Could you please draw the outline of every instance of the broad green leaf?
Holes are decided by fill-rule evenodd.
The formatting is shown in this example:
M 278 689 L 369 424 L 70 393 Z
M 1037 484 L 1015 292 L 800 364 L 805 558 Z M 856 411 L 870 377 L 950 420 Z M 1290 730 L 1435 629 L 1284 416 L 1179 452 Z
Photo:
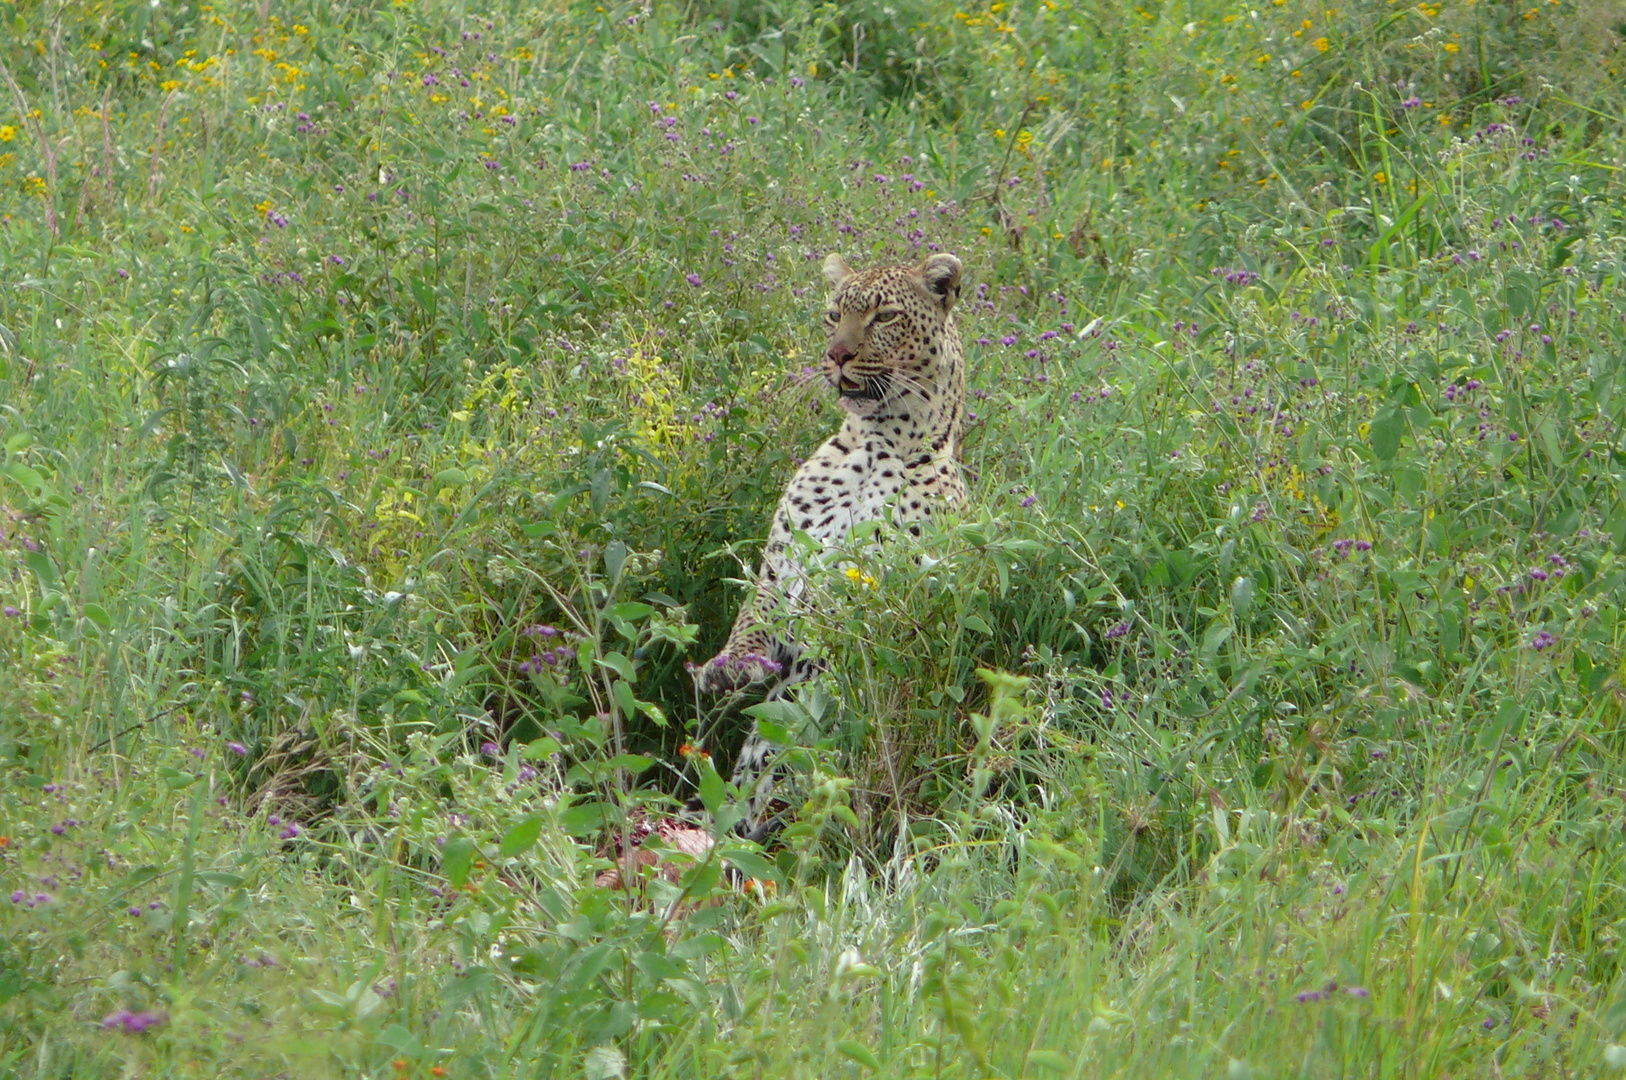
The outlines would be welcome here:
M 4 475 L 18 484 L 31 496 L 38 496 L 43 493 L 45 485 L 44 477 L 36 470 L 20 462 L 10 462 L 0 468 L 0 475 Z
M 543 819 L 539 816 L 533 815 L 526 818 L 508 830 L 499 843 L 498 852 L 502 857 L 512 857 L 523 853 L 531 848 L 538 841 Z
M 881 1063 L 870 1049 L 862 1043 L 850 1039 L 838 1041 L 837 1046 L 838 1051 L 844 1056 L 858 1063 L 872 1072 L 879 1072 L 881 1068 Z
M 105 631 L 111 629 L 112 621 L 109 614 L 101 605 L 94 603 L 86 603 L 83 607 L 82 612 L 83 616 Z
M 1036 1049 L 1028 1052 L 1027 1061 L 1030 1066 L 1047 1072 L 1066 1073 L 1072 1070 L 1072 1061 L 1067 1055 L 1059 1051 Z
M 461 888 L 468 879 L 476 849 L 475 841 L 466 837 L 458 837 L 448 841 L 441 853 L 441 871 L 447 878 L 453 888 Z
M 776 867 L 766 858 L 757 852 L 744 849 L 734 849 L 727 852 L 726 859 L 729 864 L 749 878 L 780 883 L 780 876 Z
M 1405 424 L 1403 415 L 1398 407 L 1390 406 L 1382 411 L 1371 424 L 1370 437 L 1373 451 L 1382 462 L 1392 460 L 1398 451 Z
M 415 1060 L 422 1058 L 426 1052 L 424 1047 L 403 1025 L 395 1024 L 381 1031 L 376 1040 L 377 1043 L 391 1048 L 405 1058 Z
M 548 736 L 543 736 L 525 745 L 521 752 L 522 759 L 531 761 L 545 759 L 559 752 L 561 747 L 557 740 Z
M 620 652 L 610 652 L 596 662 L 602 666 L 611 670 L 628 682 L 636 682 L 636 677 L 634 662 Z

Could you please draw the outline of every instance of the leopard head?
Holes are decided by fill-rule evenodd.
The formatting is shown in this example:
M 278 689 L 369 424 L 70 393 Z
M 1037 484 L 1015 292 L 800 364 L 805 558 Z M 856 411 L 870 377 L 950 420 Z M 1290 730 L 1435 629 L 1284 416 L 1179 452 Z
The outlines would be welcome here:
M 912 393 L 925 393 L 937 383 L 940 367 L 948 361 L 944 342 L 951 312 L 959 294 L 962 265 L 956 255 L 934 253 L 918 265 L 880 267 L 857 273 L 837 253 L 828 256 L 822 270 L 833 291 L 823 321 L 828 340 L 821 370 L 845 410 L 861 417 L 874 414 L 887 404 Z

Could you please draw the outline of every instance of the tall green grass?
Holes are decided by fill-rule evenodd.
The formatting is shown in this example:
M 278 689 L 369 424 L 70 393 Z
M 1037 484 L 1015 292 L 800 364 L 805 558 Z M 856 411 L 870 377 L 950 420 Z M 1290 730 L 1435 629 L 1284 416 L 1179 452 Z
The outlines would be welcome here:
M 0 117 L 0 764 L 0 1068 L 5 1076 L 1583 1076 L 1626 1068 L 1621 607 L 1626 592 L 1621 44 L 1626 28 L 1608 3 L 1087 4 L 548 4 L 475 10 L 434 0 L 265 7 L 233 2 L 11 4 Z M 683 670 L 721 645 L 782 483 L 835 421 L 815 366 L 820 258 L 837 250 L 857 266 L 909 261 L 954 250 L 969 271 L 960 317 L 972 367 L 971 507 L 918 551 L 853 543 L 850 574 L 820 577 L 803 632 L 830 671 L 783 703 L 698 702 Z M 767 849 L 731 838 L 727 758 L 753 719 L 784 744 L 793 821 Z M 592 885 L 617 846 L 698 792 L 720 846 L 619 891 Z

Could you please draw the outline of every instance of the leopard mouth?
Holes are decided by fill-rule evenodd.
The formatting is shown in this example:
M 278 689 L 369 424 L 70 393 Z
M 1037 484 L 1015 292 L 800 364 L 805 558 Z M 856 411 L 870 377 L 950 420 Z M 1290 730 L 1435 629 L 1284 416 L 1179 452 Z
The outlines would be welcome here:
M 878 401 L 884 396 L 885 390 L 883 380 L 875 377 L 854 378 L 843 374 L 837 381 L 836 388 L 839 397 L 857 401 Z

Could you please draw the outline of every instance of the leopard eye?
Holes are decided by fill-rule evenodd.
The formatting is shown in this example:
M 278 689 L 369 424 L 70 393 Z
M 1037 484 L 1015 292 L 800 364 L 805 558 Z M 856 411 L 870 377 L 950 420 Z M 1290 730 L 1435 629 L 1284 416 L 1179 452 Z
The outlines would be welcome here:
M 832 326 L 839 322 L 840 316 L 839 312 L 834 310 L 827 310 L 823 317 L 824 321 L 827 326 Z
M 878 325 L 885 325 L 894 322 L 902 316 L 903 312 L 899 309 L 886 309 L 877 313 L 873 320 L 873 324 Z

